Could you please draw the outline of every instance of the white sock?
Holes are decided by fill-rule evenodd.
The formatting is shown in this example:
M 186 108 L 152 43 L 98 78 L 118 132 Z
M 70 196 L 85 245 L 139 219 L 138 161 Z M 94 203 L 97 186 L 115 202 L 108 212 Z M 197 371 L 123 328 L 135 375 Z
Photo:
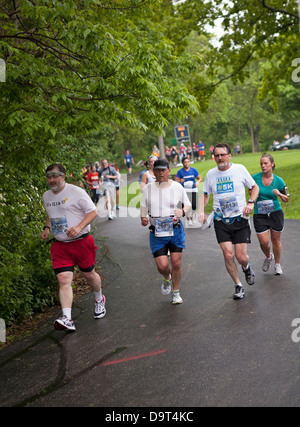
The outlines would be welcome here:
M 100 292 L 94 292 L 96 302 L 97 301 L 102 301 L 103 296 L 102 295 L 102 290 L 98 291 Z
M 63 308 L 62 311 L 64 316 L 69 317 L 67 318 L 71 319 L 71 314 L 72 308 Z

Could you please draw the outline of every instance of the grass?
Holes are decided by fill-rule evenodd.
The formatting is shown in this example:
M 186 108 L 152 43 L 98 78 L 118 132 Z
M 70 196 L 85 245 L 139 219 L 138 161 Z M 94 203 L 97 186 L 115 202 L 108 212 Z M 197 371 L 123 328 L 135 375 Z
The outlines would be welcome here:
M 289 203 L 280 202 L 286 219 L 300 219 L 300 176 L 299 172 L 300 160 L 300 150 L 285 150 L 287 151 L 269 152 L 273 155 L 276 167 L 274 173 L 282 178 L 288 187 L 290 195 L 290 199 Z M 133 207 L 139 207 L 142 196 L 139 190 L 139 183 L 136 181 L 120 191 L 120 204 L 124 206 Z M 260 165 L 260 158 L 263 153 L 248 153 L 238 156 L 232 156 L 231 161 L 234 163 L 239 163 L 244 165 L 251 175 L 261 172 Z M 204 180 L 207 171 L 216 166 L 215 162 L 211 160 L 205 160 L 207 161 L 198 162 L 191 165 L 192 167 L 196 168 Z M 212 196 L 207 207 L 207 212 L 212 211 Z M 181 167 L 172 168 L 171 173 L 173 177 Z M 202 188 L 200 184 L 199 189 L 199 194 Z

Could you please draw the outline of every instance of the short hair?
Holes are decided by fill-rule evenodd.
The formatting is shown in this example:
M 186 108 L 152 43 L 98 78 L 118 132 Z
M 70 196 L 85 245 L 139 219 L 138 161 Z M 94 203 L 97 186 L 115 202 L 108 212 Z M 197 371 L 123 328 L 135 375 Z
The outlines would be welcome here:
M 227 152 L 227 154 L 231 154 L 231 149 L 229 144 L 225 143 L 220 143 L 216 145 L 215 145 L 213 153 L 215 154 L 215 149 L 218 148 L 226 148 Z
M 48 166 L 46 170 L 46 173 L 51 171 L 56 168 L 60 171 L 58 172 L 64 173 L 62 174 L 66 175 L 66 171 L 65 167 L 61 164 L 52 164 Z

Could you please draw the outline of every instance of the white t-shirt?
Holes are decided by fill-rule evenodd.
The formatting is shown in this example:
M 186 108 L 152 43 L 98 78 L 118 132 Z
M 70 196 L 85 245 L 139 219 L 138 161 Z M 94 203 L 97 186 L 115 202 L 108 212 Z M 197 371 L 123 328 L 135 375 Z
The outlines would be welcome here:
M 205 178 L 203 189 L 203 192 L 209 195 L 213 193 L 213 207 L 214 211 L 220 209 L 224 217 L 234 217 L 242 214 L 243 209 L 246 205 L 245 187 L 252 188 L 256 183 L 244 166 L 240 164 L 231 164 L 230 168 L 224 171 L 219 170 L 218 167 L 209 170 Z
M 56 194 L 49 190 L 44 193 L 43 196 L 44 207 L 51 222 L 51 226 L 52 232 L 55 238 L 60 241 L 68 241 L 72 239 L 67 236 L 66 231 L 70 228 L 78 225 L 85 217 L 89 213 L 96 209 L 94 204 L 86 192 L 81 188 L 71 184 L 66 183 L 65 188 L 60 192 Z M 83 234 L 90 232 L 90 225 L 83 228 L 77 237 Z
M 174 209 L 179 207 L 181 210 L 181 206 L 178 205 L 182 203 L 187 206 L 191 206 L 191 204 L 186 193 L 184 189 L 180 184 L 176 182 L 172 182 L 170 186 L 166 188 L 161 186 L 157 182 L 153 182 L 146 185 L 143 192 L 143 199 L 141 203 L 141 207 L 148 208 L 148 213 L 153 217 L 169 217 L 174 215 Z

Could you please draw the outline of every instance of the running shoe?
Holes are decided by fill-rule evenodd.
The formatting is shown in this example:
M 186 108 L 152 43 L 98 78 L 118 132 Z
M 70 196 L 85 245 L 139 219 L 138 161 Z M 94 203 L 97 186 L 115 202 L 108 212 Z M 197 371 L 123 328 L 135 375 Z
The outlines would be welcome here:
M 172 295 L 172 304 L 179 304 L 183 303 L 183 301 L 181 297 L 179 292 L 173 292 Z
M 161 291 L 162 295 L 168 295 L 171 291 L 171 276 L 169 280 L 166 280 L 164 277 L 161 287 Z
M 270 256 L 270 260 L 269 258 L 265 258 L 264 263 L 263 261 L 262 269 L 265 273 L 266 272 L 269 270 L 272 260 L 273 262 L 274 256 L 271 252 Z
M 282 275 L 283 273 L 283 272 L 282 268 L 280 264 L 275 264 L 275 275 Z
M 111 213 L 108 217 L 109 220 L 113 220 L 114 218 L 112 214 Z
M 64 316 L 61 317 L 55 320 L 54 326 L 55 328 L 56 329 L 60 331 L 62 330 L 69 331 L 75 331 L 76 329 L 73 320 L 64 315 Z
M 235 288 L 235 293 L 233 295 L 233 299 L 240 299 L 244 298 L 245 293 L 243 287 L 240 285 L 236 285 Z
M 95 301 L 95 305 L 94 318 L 97 319 L 102 318 L 105 316 L 106 312 L 105 304 L 106 302 L 106 297 L 103 295 L 102 301 Z
M 253 285 L 255 282 L 255 274 L 249 262 L 249 267 L 246 269 L 245 270 L 243 266 L 242 268 L 243 272 L 244 272 L 246 281 L 249 285 Z

